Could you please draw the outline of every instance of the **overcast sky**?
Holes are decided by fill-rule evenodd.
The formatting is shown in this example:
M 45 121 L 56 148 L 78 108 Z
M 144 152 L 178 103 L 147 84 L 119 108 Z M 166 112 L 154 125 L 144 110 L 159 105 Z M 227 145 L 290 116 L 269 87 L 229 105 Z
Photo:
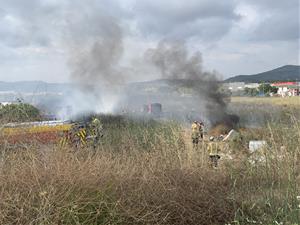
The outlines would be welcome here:
M 198 51 L 202 53 L 204 68 L 208 70 L 216 70 L 225 77 L 241 74 L 250 74 L 264 71 L 288 64 L 299 64 L 299 0 L 228 0 L 224 1 L 214 0 L 92 0 L 0 0 L 0 80 L 5 81 L 28 80 L 41 80 L 53 82 L 68 82 L 70 71 L 70 57 L 75 47 L 74 42 L 80 47 L 80 37 L 89 40 L 89 35 L 96 39 L 101 33 L 95 31 L 97 26 L 107 26 L 107 20 L 111 20 L 121 29 L 123 50 L 121 60 L 124 67 L 131 68 L 140 67 L 141 62 L 144 51 L 154 46 L 161 40 L 177 40 L 184 41 L 191 52 Z M 140 74 L 136 80 L 151 79 Z M 104 29 L 115 29 L 112 25 Z M 71 52 L 69 43 L 73 43 Z

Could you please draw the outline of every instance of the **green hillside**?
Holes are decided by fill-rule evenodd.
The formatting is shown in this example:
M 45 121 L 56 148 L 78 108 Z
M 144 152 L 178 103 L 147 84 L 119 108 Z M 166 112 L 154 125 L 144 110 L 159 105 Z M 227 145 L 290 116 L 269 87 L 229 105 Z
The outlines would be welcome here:
M 254 83 L 265 82 L 286 81 L 300 81 L 300 66 L 296 65 L 287 65 L 272 70 L 256 74 L 250 75 L 240 75 L 229 78 L 223 81 L 226 82 L 237 82 Z

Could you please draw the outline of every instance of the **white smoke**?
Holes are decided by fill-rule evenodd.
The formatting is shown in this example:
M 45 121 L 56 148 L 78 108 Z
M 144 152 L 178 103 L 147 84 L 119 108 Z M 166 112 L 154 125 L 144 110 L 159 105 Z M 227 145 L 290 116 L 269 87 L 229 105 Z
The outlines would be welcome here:
M 82 11 L 78 13 L 69 12 L 65 15 L 68 19 L 66 21 L 65 43 L 69 57 L 70 76 L 72 84 L 74 85 L 74 90 L 71 95 L 67 100 L 66 104 L 71 106 L 75 113 L 90 111 L 100 113 L 109 113 L 113 112 L 115 105 L 118 101 L 118 97 L 125 79 L 120 65 L 120 61 L 123 54 L 123 35 L 117 19 L 105 11 L 105 7 L 99 6 L 96 1 L 89 1 L 82 3 L 75 1 L 74 4 L 78 4 Z

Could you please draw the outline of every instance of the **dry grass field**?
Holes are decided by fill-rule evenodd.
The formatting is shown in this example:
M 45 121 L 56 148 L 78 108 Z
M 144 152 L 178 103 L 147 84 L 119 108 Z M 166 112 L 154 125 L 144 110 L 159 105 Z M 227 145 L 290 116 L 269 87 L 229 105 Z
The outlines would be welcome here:
M 60 148 L 55 145 L 43 145 L 39 144 L 12 146 L 2 145 L 0 151 L 0 224 L 146 224 L 259 224 L 263 225 L 280 224 L 296 225 L 300 223 L 300 191 L 300 122 L 297 116 L 288 114 L 289 123 L 267 123 L 262 127 L 254 129 L 241 129 L 243 141 L 230 143 L 222 153 L 219 169 L 213 169 L 209 166 L 205 143 L 201 143 L 197 149 L 192 149 L 188 132 L 178 124 L 171 122 L 160 123 L 152 121 L 133 121 L 117 117 L 104 117 L 105 133 L 101 145 L 96 151 L 89 149 Z M 251 155 L 248 150 L 248 140 L 263 139 L 267 141 L 267 147 Z
M 300 98 L 297 96 L 293 97 L 283 97 L 285 98 L 279 97 L 233 97 L 231 98 L 231 102 L 236 103 L 250 103 L 262 105 L 267 104 L 271 104 L 276 105 L 289 107 L 294 106 L 300 107 Z

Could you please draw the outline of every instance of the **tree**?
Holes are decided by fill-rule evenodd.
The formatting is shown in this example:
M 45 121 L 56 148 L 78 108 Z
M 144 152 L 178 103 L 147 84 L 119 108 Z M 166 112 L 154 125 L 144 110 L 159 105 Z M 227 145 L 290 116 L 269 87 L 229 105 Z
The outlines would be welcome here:
M 258 88 L 259 92 L 264 94 L 277 93 L 278 89 L 277 87 L 271 86 L 270 84 L 266 84 L 262 83 L 264 84 L 260 84 Z
M 0 105 L 0 121 L 5 122 L 27 122 L 32 121 L 41 120 L 41 118 L 40 111 L 35 107 L 29 104 L 24 103 L 20 103 L 18 104 L 14 104 L 6 105 L 4 106 Z
M 248 88 L 247 86 L 244 90 L 245 94 L 249 96 L 257 96 L 259 92 L 256 88 Z

